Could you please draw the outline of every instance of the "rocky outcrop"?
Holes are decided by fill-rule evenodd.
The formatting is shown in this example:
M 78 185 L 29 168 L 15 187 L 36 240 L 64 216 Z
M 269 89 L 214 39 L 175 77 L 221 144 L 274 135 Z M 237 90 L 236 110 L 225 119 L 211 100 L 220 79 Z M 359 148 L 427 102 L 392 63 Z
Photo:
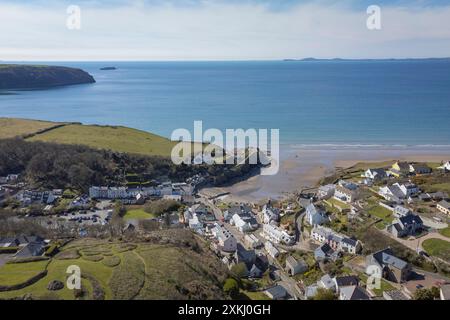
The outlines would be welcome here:
M 46 88 L 69 85 L 95 83 L 95 79 L 88 73 L 80 69 L 55 66 L 43 66 L 21 65 L 0 65 L 0 89 L 25 89 Z

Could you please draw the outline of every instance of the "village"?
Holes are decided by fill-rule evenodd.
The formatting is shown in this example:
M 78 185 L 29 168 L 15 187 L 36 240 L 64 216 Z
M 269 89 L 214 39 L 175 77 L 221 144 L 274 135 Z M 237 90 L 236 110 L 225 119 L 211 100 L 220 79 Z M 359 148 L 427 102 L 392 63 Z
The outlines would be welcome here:
M 43 219 L 45 228 L 67 228 L 71 237 L 90 237 L 90 226 L 107 226 L 116 213 L 118 205 L 122 208 L 123 232 L 134 233 L 142 232 L 142 221 L 154 221 L 167 228 L 188 228 L 206 243 L 239 282 L 239 293 L 251 299 L 297 300 L 320 299 L 361 300 L 402 300 L 417 299 L 422 294 L 432 292 L 444 300 L 450 299 L 450 289 L 448 248 L 442 250 L 433 241 L 449 241 L 448 226 L 450 211 L 449 197 L 445 190 L 426 190 L 429 180 L 449 181 L 450 161 L 432 167 L 422 163 L 410 163 L 397 161 L 391 164 L 370 168 L 354 168 L 327 178 L 317 187 L 291 195 L 283 200 L 268 200 L 260 203 L 235 203 L 225 194 L 210 195 L 198 187 L 206 177 L 197 176 L 180 183 L 165 182 L 149 186 L 91 186 L 88 194 L 74 194 L 67 190 L 28 190 L 17 174 L 0 178 L 0 201 L 23 215 L 22 219 Z M 48 254 L 54 246 L 52 240 L 30 235 L 0 238 L 0 253 L 9 253 L 8 257 L 0 260 L 36 257 Z M 156 201 L 170 201 L 178 204 L 176 209 L 157 215 L 145 210 L 146 206 Z M 406 254 L 397 255 L 398 248 Z

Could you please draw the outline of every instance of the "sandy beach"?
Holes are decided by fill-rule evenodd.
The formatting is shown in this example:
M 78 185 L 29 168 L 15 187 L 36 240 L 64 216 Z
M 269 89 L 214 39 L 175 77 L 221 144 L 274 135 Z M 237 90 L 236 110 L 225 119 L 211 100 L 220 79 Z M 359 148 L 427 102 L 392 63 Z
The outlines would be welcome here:
M 294 192 L 317 185 L 318 181 L 324 176 L 330 174 L 338 167 L 345 168 L 350 167 L 359 162 L 381 162 L 395 160 L 426 162 L 435 162 L 448 161 L 450 157 L 450 146 L 436 147 L 419 146 L 415 147 L 398 147 L 364 146 L 360 147 L 346 146 L 341 147 L 335 146 L 306 146 L 284 145 L 280 147 L 280 169 L 277 175 L 271 176 L 256 176 L 229 187 L 221 188 L 209 188 L 201 191 L 210 195 L 225 193 L 230 193 L 223 200 L 231 202 L 249 202 L 254 203 L 269 199 L 281 199 Z

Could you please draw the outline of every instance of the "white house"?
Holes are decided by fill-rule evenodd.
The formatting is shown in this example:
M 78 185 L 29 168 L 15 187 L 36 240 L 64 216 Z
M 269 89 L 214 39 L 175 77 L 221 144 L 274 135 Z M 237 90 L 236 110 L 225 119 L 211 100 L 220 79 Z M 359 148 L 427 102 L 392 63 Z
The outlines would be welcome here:
M 272 207 L 268 205 L 264 205 L 262 212 L 263 216 L 263 223 L 266 224 L 272 223 L 277 224 L 279 223 L 280 219 L 279 210 Z
M 328 222 L 329 219 L 324 211 L 318 208 L 313 204 L 312 203 L 307 206 L 306 211 L 306 217 L 305 215 L 306 220 L 311 226 L 318 225 Z
M 197 214 L 194 213 L 189 221 L 189 225 L 190 229 L 195 230 L 193 231 L 198 231 L 203 229 L 203 225 L 200 221 L 197 215 Z
M 311 231 L 311 238 L 320 243 L 326 243 L 334 250 L 339 250 L 348 253 L 352 254 L 356 254 L 360 252 L 362 248 L 362 243 L 358 240 L 352 239 L 340 234 L 329 228 L 321 226 L 315 226 Z
M 262 244 L 261 242 L 255 235 L 251 234 L 246 234 L 244 237 L 244 239 L 247 245 L 251 248 L 255 249 L 261 246 Z
M 450 171 L 450 161 L 446 161 L 448 162 L 445 162 L 442 166 L 438 167 L 438 169 L 442 169 L 448 171 Z
M 339 183 L 335 190 L 334 197 L 339 200 L 346 203 L 351 203 L 359 198 L 359 188 L 357 184 L 349 182 L 343 181 L 339 181 Z
M 282 243 L 288 245 L 293 245 L 295 242 L 295 236 L 293 235 L 288 234 L 285 230 L 275 226 L 269 224 L 265 224 L 263 227 L 263 234 L 266 238 L 275 243 Z
M 331 184 L 327 184 L 329 185 L 322 186 L 318 188 L 318 198 L 321 199 L 328 199 L 332 197 L 334 195 L 335 191 L 335 185 Z
M 265 249 L 270 256 L 275 259 L 279 256 L 279 251 L 270 241 L 266 241 L 265 244 Z
M 237 214 L 234 214 L 231 219 L 230 222 L 230 224 L 235 226 L 239 231 L 243 233 L 248 232 L 253 230 L 252 225 L 241 218 L 242 217 Z
M 378 180 L 386 178 L 387 176 L 386 170 L 381 168 L 376 168 L 378 169 L 369 169 L 364 172 L 363 177 L 364 177 L 371 180 Z
M 218 241 L 219 246 L 222 251 L 227 252 L 235 252 L 237 249 L 237 241 L 233 235 L 223 226 L 218 225 L 220 224 L 215 224 L 215 227 L 211 230 L 213 235 Z
M 437 204 L 436 208 L 443 213 L 450 215 L 450 203 L 444 200 L 442 200 Z
M 398 205 L 394 207 L 394 216 L 398 218 L 406 216 L 413 213 L 412 212 L 410 209 L 409 209 L 405 207 Z

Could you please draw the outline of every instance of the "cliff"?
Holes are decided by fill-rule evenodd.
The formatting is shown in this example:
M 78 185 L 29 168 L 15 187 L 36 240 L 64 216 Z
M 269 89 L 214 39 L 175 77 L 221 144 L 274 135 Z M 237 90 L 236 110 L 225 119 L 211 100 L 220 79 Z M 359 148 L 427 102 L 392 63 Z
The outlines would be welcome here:
M 0 66 L 0 89 L 22 89 L 45 88 L 59 86 L 80 84 L 95 83 L 95 79 L 88 73 L 80 69 L 55 66 L 14 65 L 8 65 L 4 64 Z

